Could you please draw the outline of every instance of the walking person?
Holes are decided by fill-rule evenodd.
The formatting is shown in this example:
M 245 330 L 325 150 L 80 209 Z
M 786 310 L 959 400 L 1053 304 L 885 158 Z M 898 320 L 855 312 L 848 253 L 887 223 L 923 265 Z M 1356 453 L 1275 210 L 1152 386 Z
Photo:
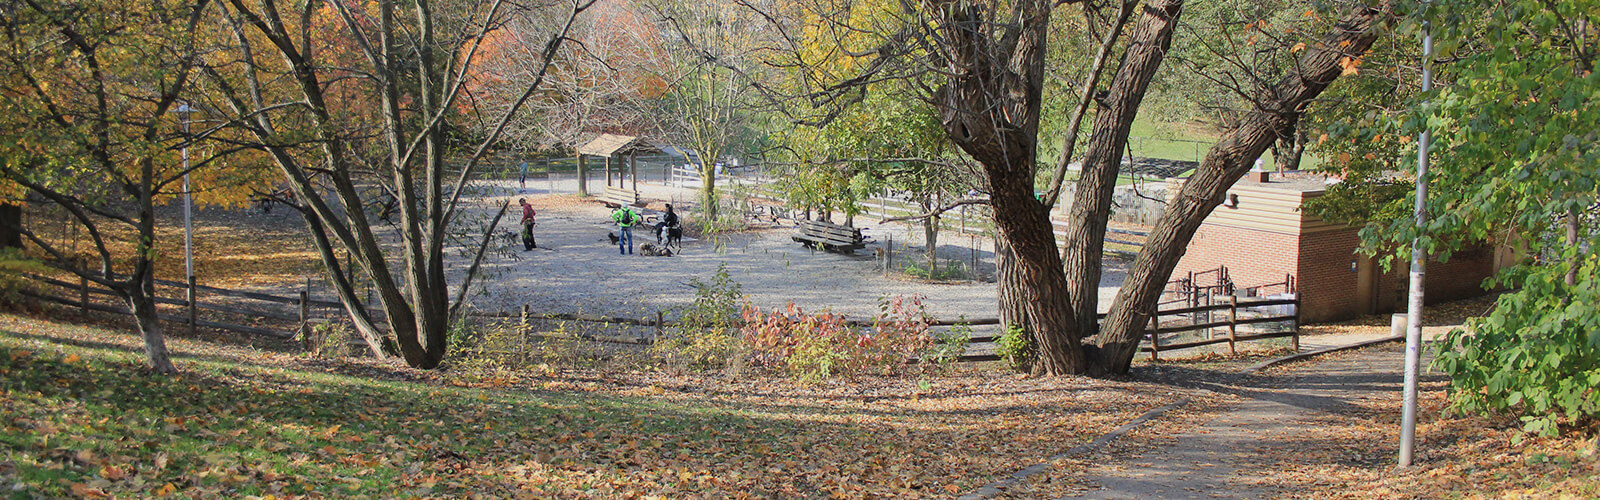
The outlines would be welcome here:
M 530 251 L 537 247 L 533 232 L 535 221 L 536 212 L 528 202 L 522 197 L 519 201 L 523 211 L 521 222 L 522 231 L 521 236 L 525 251 Z
M 617 242 L 619 246 L 619 254 L 633 254 L 633 243 L 632 230 L 633 226 L 640 222 L 640 216 L 630 208 L 625 205 L 618 207 L 611 215 L 613 221 L 616 222 L 619 228 L 619 236 Z
M 523 161 L 520 166 L 520 173 L 519 184 L 521 189 L 526 190 L 526 181 L 529 171 L 529 164 L 525 161 Z

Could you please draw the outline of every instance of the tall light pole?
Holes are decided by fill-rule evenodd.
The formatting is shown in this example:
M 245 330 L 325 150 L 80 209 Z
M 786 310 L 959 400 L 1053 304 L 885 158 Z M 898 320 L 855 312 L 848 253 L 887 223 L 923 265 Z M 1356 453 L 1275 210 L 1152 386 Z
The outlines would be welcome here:
M 1422 232 L 1427 221 L 1426 202 L 1428 182 L 1429 150 L 1430 133 L 1424 118 L 1422 130 L 1419 134 L 1416 188 L 1414 215 L 1417 234 L 1413 241 L 1409 277 L 1402 426 L 1399 453 L 1399 467 L 1409 467 L 1413 461 L 1413 446 L 1415 434 L 1420 351 L 1423 308 L 1425 267 L 1425 252 L 1422 246 Z M 1431 91 L 1431 66 L 1432 48 L 1431 27 L 1424 21 L 1423 32 L 1422 93 Z M 1424 100 L 1422 104 L 1423 114 L 1427 113 L 1428 101 Z
M 186 104 L 180 104 L 176 111 L 180 118 L 183 130 L 184 140 L 182 151 L 184 214 L 185 235 L 184 240 L 185 245 L 186 297 L 188 312 L 188 321 L 191 336 L 194 332 L 197 318 L 195 289 L 196 285 L 193 258 L 193 251 L 192 196 L 189 175 L 190 164 L 189 155 L 190 129 L 190 119 L 195 109 Z

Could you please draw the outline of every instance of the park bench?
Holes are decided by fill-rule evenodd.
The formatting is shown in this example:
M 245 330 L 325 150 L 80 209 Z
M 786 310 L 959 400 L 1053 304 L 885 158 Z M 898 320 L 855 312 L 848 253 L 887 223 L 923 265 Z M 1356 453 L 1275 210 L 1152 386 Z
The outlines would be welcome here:
M 639 203 L 639 195 L 637 191 L 632 189 L 626 189 L 619 187 L 607 186 L 599 199 L 608 206 L 637 206 Z
M 861 234 L 860 229 L 819 221 L 802 220 L 797 222 L 798 234 L 791 236 L 793 240 L 813 248 L 819 246 L 826 250 L 844 253 L 852 253 L 855 249 L 865 248 L 865 240 Z

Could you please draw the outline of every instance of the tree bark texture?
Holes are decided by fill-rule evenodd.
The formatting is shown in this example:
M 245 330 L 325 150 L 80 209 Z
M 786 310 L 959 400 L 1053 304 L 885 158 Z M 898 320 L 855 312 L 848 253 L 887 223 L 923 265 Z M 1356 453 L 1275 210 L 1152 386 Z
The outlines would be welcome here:
M 1131 128 L 1150 83 L 1168 51 L 1183 5 L 1183 0 L 1151 0 L 1145 7 L 1134 29 L 1121 63 L 1095 116 L 1071 207 L 1065 241 L 1061 253 L 1079 330 L 1087 337 L 1097 332 L 1098 291 L 1103 265 L 1104 240 L 1116 183 Z
M 22 228 L 22 205 L 7 203 L 0 203 L 0 248 L 22 248 L 23 237 L 15 228 Z
M 949 80 L 935 96 L 944 130 L 956 145 L 981 164 L 988 180 L 998 240 L 1009 249 L 1010 257 L 997 275 L 1001 296 L 1013 302 L 999 306 L 1003 311 L 1012 308 L 1022 313 L 1039 353 L 1038 368 L 1049 374 L 1082 373 L 1086 368 L 1079 341 L 1081 336 L 1070 308 L 1070 299 L 1054 242 L 1047 207 L 1033 196 L 1044 60 L 1051 1 L 1020 1 L 1013 4 L 1007 19 L 989 19 L 984 6 L 959 2 L 943 2 L 938 5 Z
M 143 341 L 146 358 L 146 366 L 154 372 L 168 374 L 178 372 L 170 357 L 169 350 L 165 343 L 163 331 L 154 300 L 150 294 L 138 292 L 124 295 L 123 300 L 127 304 L 135 319 Z
M 1159 299 L 1164 284 L 1183 255 L 1194 234 L 1208 215 L 1223 202 L 1228 189 L 1253 167 L 1253 162 L 1281 137 L 1292 132 L 1307 104 L 1325 90 L 1344 70 L 1346 59 L 1360 58 L 1379 36 L 1379 27 L 1391 14 L 1392 4 L 1387 2 L 1377 7 L 1359 6 L 1347 14 L 1293 65 L 1292 72 L 1259 93 L 1255 100 L 1257 108 L 1245 117 L 1210 150 L 1201 165 L 1170 201 L 1118 293 L 1096 342 L 1101 356 L 1095 372 L 1126 373 Z

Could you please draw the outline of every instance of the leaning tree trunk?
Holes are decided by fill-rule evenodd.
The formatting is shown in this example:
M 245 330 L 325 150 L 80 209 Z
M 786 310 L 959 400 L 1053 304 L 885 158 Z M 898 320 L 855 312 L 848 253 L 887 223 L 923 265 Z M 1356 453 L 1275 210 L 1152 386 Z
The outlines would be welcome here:
M 1115 188 L 1131 128 L 1150 83 L 1168 51 L 1182 8 L 1183 0 L 1151 0 L 1132 33 L 1128 48 L 1096 115 L 1070 212 L 1064 245 L 1061 251 L 1079 330 L 1087 337 L 1097 331 L 1098 295 L 1103 263 L 1104 241 Z
M 132 313 L 144 343 L 147 367 L 153 371 L 168 374 L 178 372 L 171 360 L 169 352 L 164 340 L 164 334 L 153 297 L 141 290 L 134 291 L 123 290 L 123 300 Z
M 1378 26 L 1391 15 L 1392 3 L 1387 2 L 1377 7 L 1357 7 L 1343 18 L 1312 48 L 1306 51 L 1293 67 L 1298 69 L 1257 96 L 1257 110 L 1248 115 L 1210 150 L 1202 164 L 1171 200 L 1120 289 L 1097 342 L 1101 355 L 1092 373 L 1123 373 L 1127 371 L 1136 352 L 1146 324 L 1155 311 L 1162 289 L 1204 219 L 1223 202 L 1227 191 L 1280 136 L 1293 130 L 1306 105 L 1328 87 L 1345 70 L 1341 62 L 1349 58 L 1360 58 L 1378 37 Z

